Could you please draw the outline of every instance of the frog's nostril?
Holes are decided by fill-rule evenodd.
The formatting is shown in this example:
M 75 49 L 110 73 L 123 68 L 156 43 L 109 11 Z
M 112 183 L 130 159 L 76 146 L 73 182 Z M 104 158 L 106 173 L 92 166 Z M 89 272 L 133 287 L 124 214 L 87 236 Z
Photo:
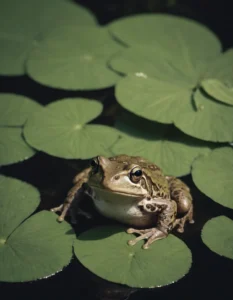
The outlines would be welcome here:
M 118 175 L 117 174 L 114 178 L 115 180 L 119 180 L 120 176 Z

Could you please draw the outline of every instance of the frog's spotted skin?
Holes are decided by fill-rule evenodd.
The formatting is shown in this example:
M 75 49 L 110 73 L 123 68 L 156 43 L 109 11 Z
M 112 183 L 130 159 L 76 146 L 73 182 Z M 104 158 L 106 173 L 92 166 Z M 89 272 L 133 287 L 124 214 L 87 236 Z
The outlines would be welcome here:
M 72 203 L 77 203 L 78 199 L 73 202 L 78 191 L 85 186 L 82 185 L 86 182 L 85 189 L 91 197 L 97 210 L 103 215 L 107 217 L 129 225 L 137 227 L 137 229 L 132 228 L 128 229 L 128 233 L 136 233 L 140 235 L 135 239 L 128 242 L 132 245 L 143 238 L 147 240 L 143 248 L 148 248 L 153 241 L 166 237 L 175 226 L 182 233 L 186 222 L 193 223 L 193 208 L 192 199 L 189 188 L 180 180 L 174 177 L 164 176 L 160 168 L 154 164 L 140 157 L 134 157 L 125 155 L 115 156 L 116 157 L 107 158 L 100 156 L 96 158 L 92 161 L 92 166 L 77 175 L 74 180 L 74 187 L 70 190 L 64 203 L 51 211 L 60 211 L 62 212 L 58 219 L 59 221 L 63 221 Z

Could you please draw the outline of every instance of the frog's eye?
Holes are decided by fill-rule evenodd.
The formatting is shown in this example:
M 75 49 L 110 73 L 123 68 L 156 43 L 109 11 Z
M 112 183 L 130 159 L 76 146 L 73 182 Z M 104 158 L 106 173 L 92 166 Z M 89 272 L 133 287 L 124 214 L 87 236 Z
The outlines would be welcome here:
M 135 168 L 131 171 L 130 176 L 131 181 L 135 183 L 139 182 L 139 181 L 141 178 L 142 174 L 142 170 L 138 167 Z
M 90 163 L 91 166 L 94 173 L 97 173 L 98 172 L 99 164 L 98 160 L 99 159 L 95 158 L 91 160 Z

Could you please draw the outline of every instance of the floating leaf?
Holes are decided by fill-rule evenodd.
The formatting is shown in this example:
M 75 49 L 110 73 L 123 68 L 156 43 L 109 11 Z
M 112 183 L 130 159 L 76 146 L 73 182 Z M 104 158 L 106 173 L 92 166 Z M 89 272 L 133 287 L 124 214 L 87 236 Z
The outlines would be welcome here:
M 35 154 L 35 150 L 30 147 L 25 141 L 22 134 L 22 130 L 21 126 L 23 126 L 29 116 L 36 111 L 38 111 L 42 106 L 28 98 L 23 96 L 12 94 L 0 94 L 0 111 L 2 112 L 0 120 L 0 166 L 15 163 L 29 158 Z
M 202 239 L 203 241 L 210 250 L 222 256 L 224 256 L 228 258 L 233 259 L 233 221 L 230 219 L 224 216 L 219 216 L 214 218 L 213 218 L 206 223 L 203 228 L 202 233 Z
M 51 28 L 63 25 L 95 25 L 96 21 L 95 16 L 90 11 L 71 0 L 39 0 L 41 1 L 33 0 L 1 0 L 0 19 L 0 32 L 2 32 L 34 38 L 39 33 L 50 28 Z
M 27 39 L 23 37 L 20 37 L 16 35 L 8 34 L 1 34 L 0 32 L 0 74 L 3 75 L 13 75 L 11 76 L 23 75 L 25 72 L 25 62 L 30 52 L 34 45 L 34 43 L 33 39 Z
M 215 58 L 209 62 L 206 62 L 207 68 L 206 67 L 206 72 L 204 72 L 203 77 L 205 79 L 216 79 L 223 82 L 229 86 L 233 87 L 233 70 L 232 66 L 233 62 L 233 48 L 231 48 Z
M 108 87 L 114 85 L 120 76 L 107 67 L 107 61 L 109 57 L 118 51 L 123 48 L 119 44 L 112 40 L 105 28 L 82 26 L 77 27 L 63 26 L 55 29 L 44 36 L 38 46 L 32 52 L 27 63 L 27 72 L 32 78 L 42 84 L 57 88 L 76 90 L 96 89 Z
M 164 123 L 172 123 L 177 118 L 181 116 L 180 113 L 181 107 L 185 111 L 186 107 L 189 107 L 192 91 L 184 86 L 174 83 L 170 83 L 152 78 L 145 78 L 144 76 L 140 76 L 136 75 L 129 75 L 121 80 L 120 80 L 115 89 L 115 93 L 117 100 L 123 107 L 132 112 L 147 119 Z
M 31 50 L 36 44 L 37 35 L 44 30 L 62 25 L 94 25 L 96 21 L 93 15 L 89 11 L 69 0 L 42 0 L 38 1 L 34 0 L 2 0 L 0 7 L 0 74 L 5 75 L 23 75 L 25 72 L 25 62 Z
M 35 152 L 25 141 L 22 135 L 22 129 L 20 128 L 14 128 L 0 127 L 0 166 L 2 165 L 6 165 L 15 163 L 28 159 L 33 156 Z
M 71 227 L 68 223 L 64 222 L 61 224 L 56 223 L 56 215 L 49 212 L 41 212 L 33 216 L 25 221 L 26 218 L 35 210 L 39 203 L 39 192 L 33 186 L 15 179 L 0 176 L 0 267 L 0 281 L 18 282 L 35 280 L 43 277 L 51 275 L 60 270 L 69 263 L 72 256 L 72 245 L 74 237 Z
M 87 99 L 78 98 L 76 99 L 68 99 L 57 101 L 52 103 L 29 119 L 24 129 L 24 134 L 27 142 L 36 149 L 43 151 L 51 155 L 66 158 L 79 158 L 86 159 L 98 155 L 110 155 L 108 148 L 117 140 L 119 133 L 113 128 L 103 125 L 85 124 L 98 116 L 102 110 L 102 104 L 96 101 Z
M 112 35 L 126 44 L 132 46 L 140 44 L 145 45 L 153 45 L 151 44 L 159 45 L 163 49 L 172 49 L 174 60 L 176 56 L 180 56 L 182 52 L 186 54 L 183 59 L 187 59 L 191 56 L 197 59 L 204 59 L 216 56 L 221 50 L 221 44 L 217 37 L 207 28 L 201 24 L 189 19 L 165 14 L 141 14 L 133 16 L 127 17 L 111 22 L 108 27 Z
M 139 77 L 146 79 L 148 77 L 151 79 L 155 78 L 156 80 L 155 85 L 158 80 L 164 82 L 164 84 L 172 83 L 187 89 L 191 89 L 196 86 L 199 79 L 201 67 L 189 54 L 186 58 L 184 53 L 181 53 L 182 49 L 180 49 L 180 57 L 174 55 L 170 48 L 160 48 L 162 47 L 158 44 L 154 45 L 133 46 L 122 51 L 115 55 L 110 61 L 111 67 L 118 72 L 125 74 L 135 74 Z
M 233 167 L 233 149 L 230 147 L 222 147 L 211 152 L 208 156 L 199 158 L 194 162 L 192 171 L 192 175 L 195 185 L 205 194 L 213 200 L 224 206 L 228 207 L 233 209 L 233 179 L 232 175 Z
M 81 263 L 92 272 L 106 280 L 127 285 L 133 287 L 139 287 L 146 288 L 157 287 L 170 284 L 182 278 L 189 270 L 191 266 L 192 258 L 191 253 L 187 246 L 179 239 L 172 235 L 162 240 L 157 241 L 151 245 L 149 249 L 145 250 L 142 249 L 143 240 L 134 246 L 127 245 L 127 241 L 136 236 L 125 233 L 123 227 L 117 226 L 111 226 L 105 227 L 101 226 L 87 231 L 81 234 L 75 242 L 74 247 L 75 254 Z
M 132 115 L 126 114 L 121 120 L 116 123 L 116 126 L 122 135 L 121 139 L 118 140 L 111 149 L 115 155 L 125 153 L 128 155 L 143 157 L 156 164 L 161 168 L 166 175 L 182 176 L 190 173 L 192 164 L 195 158 L 199 155 L 208 153 L 214 145 L 209 143 L 203 142 L 187 136 L 170 125 L 163 125 L 159 123 L 149 121 Z
M 4 93 L 0 94 L 0 110 L 2 113 L 0 119 L 0 126 L 23 126 L 29 116 L 41 108 L 40 104 L 24 96 L 13 94 L 2 94 Z
M 214 98 L 219 101 L 230 105 L 233 105 L 233 88 L 230 88 L 228 87 L 218 80 L 214 79 L 207 79 L 202 82 L 202 86 L 207 93 Z
M 217 101 L 205 94 L 201 90 L 197 90 L 194 95 L 194 103 L 189 103 L 189 105 L 185 107 L 185 109 L 180 108 L 180 118 L 176 118 L 174 123 L 176 127 L 177 127 L 185 133 L 196 138 L 208 141 L 221 142 L 231 142 L 233 139 L 233 107 L 224 104 Z M 195 103 L 195 109 L 193 108 Z

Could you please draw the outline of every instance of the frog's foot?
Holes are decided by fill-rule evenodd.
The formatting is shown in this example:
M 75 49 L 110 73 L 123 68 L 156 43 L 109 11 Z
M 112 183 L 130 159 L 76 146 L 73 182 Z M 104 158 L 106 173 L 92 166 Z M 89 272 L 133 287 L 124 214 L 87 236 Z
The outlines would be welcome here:
M 143 245 L 143 249 L 148 249 L 150 244 L 151 244 L 155 241 L 167 237 L 167 236 L 168 235 L 161 231 L 156 228 L 147 229 L 143 230 L 133 229 L 134 228 L 129 228 L 127 231 L 127 233 L 136 233 L 140 236 L 132 240 L 129 240 L 128 243 L 130 245 L 134 245 L 139 241 L 145 239 L 148 241 Z
M 61 204 L 60 206 L 50 209 L 50 211 L 55 212 L 61 212 L 61 215 L 56 219 L 60 222 L 62 222 L 67 214 L 68 210 L 69 210 L 70 204 L 68 203 L 63 203 L 65 204 Z
M 174 227 L 177 227 L 177 231 L 181 233 L 185 232 L 184 231 L 184 227 L 186 222 L 190 222 L 188 223 L 192 224 L 196 221 L 193 220 L 193 207 L 191 207 L 188 213 L 183 217 L 179 219 L 176 219 L 175 224 L 174 222 Z

